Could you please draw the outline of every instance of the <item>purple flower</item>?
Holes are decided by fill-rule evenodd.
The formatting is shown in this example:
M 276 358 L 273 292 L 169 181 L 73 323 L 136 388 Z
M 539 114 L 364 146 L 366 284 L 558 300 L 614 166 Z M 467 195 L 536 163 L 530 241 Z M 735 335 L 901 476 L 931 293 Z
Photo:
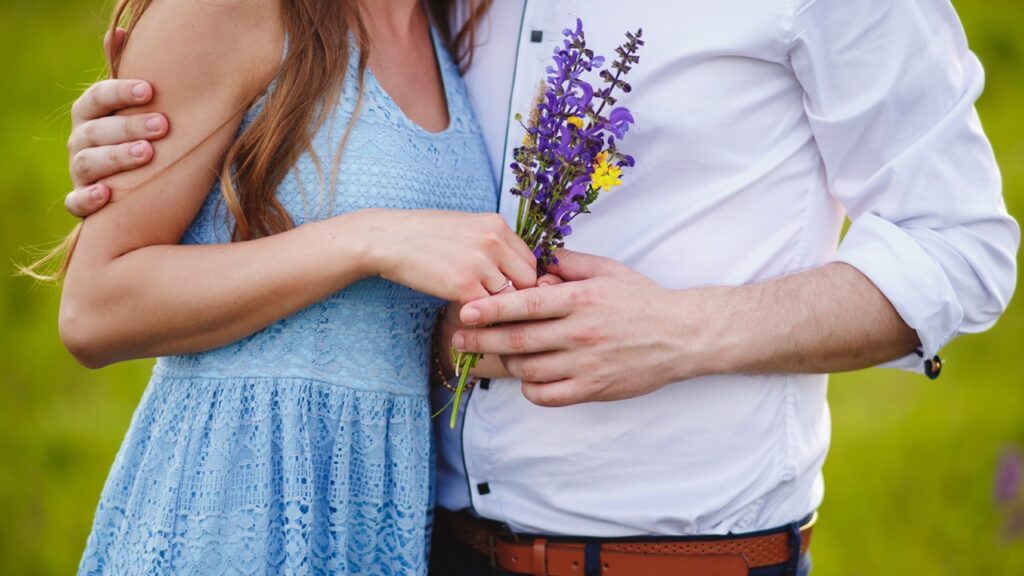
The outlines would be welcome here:
M 546 76 L 528 120 L 523 145 L 515 149 L 510 167 L 515 183 L 510 193 L 520 198 L 516 231 L 533 251 L 538 261 L 538 272 L 543 272 L 546 266 L 557 262 L 554 252 L 572 232 L 571 221 L 580 214 L 590 212 L 589 207 L 609 185 L 594 186 L 591 177 L 606 179 L 609 172 L 614 172 L 617 186 L 619 169 L 636 164 L 631 156 L 620 153 L 617 147 L 635 121 L 628 109 L 616 105 L 616 93 L 629 93 L 633 88 L 623 79 L 639 61 L 638 51 L 643 45 L 642 30 L 626 34 L 627 41 L 616 49 L 617 58 L 605 69 L 606 60 L 587 47 L 582 20 L 577 19 L 575 29 L 565 28 L 563 42 L 554 48 L 551 65 L 546 68 Z M 469 372 L 481 357 L 476 354 L 461 354 L 455 360 L 460 379 L 455 393 L 451 427 L 455 426 L 460 400 Z M 584 75 L 596 71 L 605 85 L 599 89 L 584 79 Z M 595 173 L 595 163 L 599 160 L 602 173 Z M 601 114 L 607 107 L 612 108 L 607 117 Z M 522 115 L 515 117 L 522 124 Z
M 629 110 L 623 107 L 617 107 L 612 110 L 608 117 L 608 130 L 613 133 L 616 137 L 620 139 L 624 138 L 626 133 L 631 125 L 635 123 L 634 118 Z

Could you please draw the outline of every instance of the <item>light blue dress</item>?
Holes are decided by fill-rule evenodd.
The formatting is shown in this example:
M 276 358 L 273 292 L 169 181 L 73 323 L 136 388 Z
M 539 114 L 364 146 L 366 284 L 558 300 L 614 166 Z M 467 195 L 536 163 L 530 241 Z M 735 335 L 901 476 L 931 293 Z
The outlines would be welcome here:
M 426 575 L 433 496 L 433 451 L 428 386 L 431 335 L 443 301 L 380 279 L 366 279 L 243 340 L 207 353 L 159 359 L 103 491 L 79 573 L 122 575 L 147 574 L 333 574 Z M 484 145 L 456 66 L 434 35 L 452 123 L 443 133 L 428 133 L 409 120 L 368 72 L 364 102 L 343 155 L 333 198 L 320 198 L 321 179 L 313 160 L 304 156 L 277 194 L 297 224 L 370 207 L 494 212 L 498 200 Z M 355 63 L 348 68 L 343 97 L 331 120 L 315 136 L 314 149 L 328 170 L 356 102 Z M 218 188 L 213 189 L 182 243 L 203 244 L 228 242 L 231 226 Z M 259 103 L 247 114 L 242 130 L 257 116 Z

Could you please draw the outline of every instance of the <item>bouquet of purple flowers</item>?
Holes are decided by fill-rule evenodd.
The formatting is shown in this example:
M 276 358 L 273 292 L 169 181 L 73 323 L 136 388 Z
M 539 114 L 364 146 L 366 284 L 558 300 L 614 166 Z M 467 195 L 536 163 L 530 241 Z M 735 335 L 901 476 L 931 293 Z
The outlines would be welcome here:
M 571 221 L 580 214 L 587 213 L 600 194 L 620 185 L 623 168 L 635 166 L 634 158 L 617 150 L 617 145 L 635 121 L 629 110 L 617 105 L 616 92 L 629 93 L 633 88 L 623 79 L 639 61 L 638 50 L 644 43 L 641 30 L 626 33 L 626 42 L 616 49 L 617 58 L 605 69 L 605 59 L 587 48 L 582 21 L 577 18 L 575 30 L 564 29 L 565 40 L 554 50 L 553 65 L 547 68 L 547 78 L 541 86 L 536 103 L 526 122 L 519 113 L 515 118 L 526 130 L 522 145 L 515 149 L 511 168 L 516 181 L 510 193 L 520 198 L 515 231 L 534 252 L 538 260 L 538 272 L 543 273 L 547 266 L 558 261 L 554 254 L 572 231 Z M 459 380 L 454 399 L 451 427 L 455 427 L 459 405 L 470 372 L 481 358 L 480 354 L 457 354 L 453 349 L 452 358 Z M 602 84 L 598 89 L 583 78 L 584 74 L 598 71 Z

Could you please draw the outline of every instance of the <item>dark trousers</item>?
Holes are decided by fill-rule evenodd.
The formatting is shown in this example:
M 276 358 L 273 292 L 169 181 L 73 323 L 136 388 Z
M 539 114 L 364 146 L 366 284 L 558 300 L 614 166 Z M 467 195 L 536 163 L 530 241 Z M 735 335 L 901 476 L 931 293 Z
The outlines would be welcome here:
M 491 568 L 489 561 L 475 550 L 465 545 L 446 529 L 443 522 L 437 522 L 434 527 L 430 563 L 430 576 L 516 576 L 511 573 Z M 750 570 L 749 576 L 789 576 L 789 566 L 781 565 Z M 799 563 L 798 576 L 809 576 L 811 568 L 810 554 L 804 554 Z

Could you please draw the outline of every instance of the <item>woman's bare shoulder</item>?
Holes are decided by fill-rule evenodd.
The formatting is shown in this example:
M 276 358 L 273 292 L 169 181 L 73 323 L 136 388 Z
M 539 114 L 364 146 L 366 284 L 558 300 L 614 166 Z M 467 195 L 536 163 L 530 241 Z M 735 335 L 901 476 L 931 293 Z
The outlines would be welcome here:
M 76 260 L 85 252 L 113 255 L 149 245 L 176 243 L 201 206 L 215 180 L 248 106 L 272 79 L 280 62 L 284 34 L 277 0 L 154 0 L 136 24 L 125 46 L 118 77 L 145 79 L 154 86 L 154 99 L 144 107 L 126 110 L 121 114 L 136 114 L 155 111 L 166 115 L 171 126 L 166 138 L 154 143 L 155 157 L 150 164 L 103 180 L 112 190 L 111 204 L 90 218 L 83 230 Z
M 157 98 L 178 99 L 197 89 L 233 92 L 244 95 L 268 82 L 280 62 L 284 36 L 280 13 L 279 0 L 154 0 L 140 18 L 125 48 L 118 75 L 127 78 L 145 78 L 155 85 Z

